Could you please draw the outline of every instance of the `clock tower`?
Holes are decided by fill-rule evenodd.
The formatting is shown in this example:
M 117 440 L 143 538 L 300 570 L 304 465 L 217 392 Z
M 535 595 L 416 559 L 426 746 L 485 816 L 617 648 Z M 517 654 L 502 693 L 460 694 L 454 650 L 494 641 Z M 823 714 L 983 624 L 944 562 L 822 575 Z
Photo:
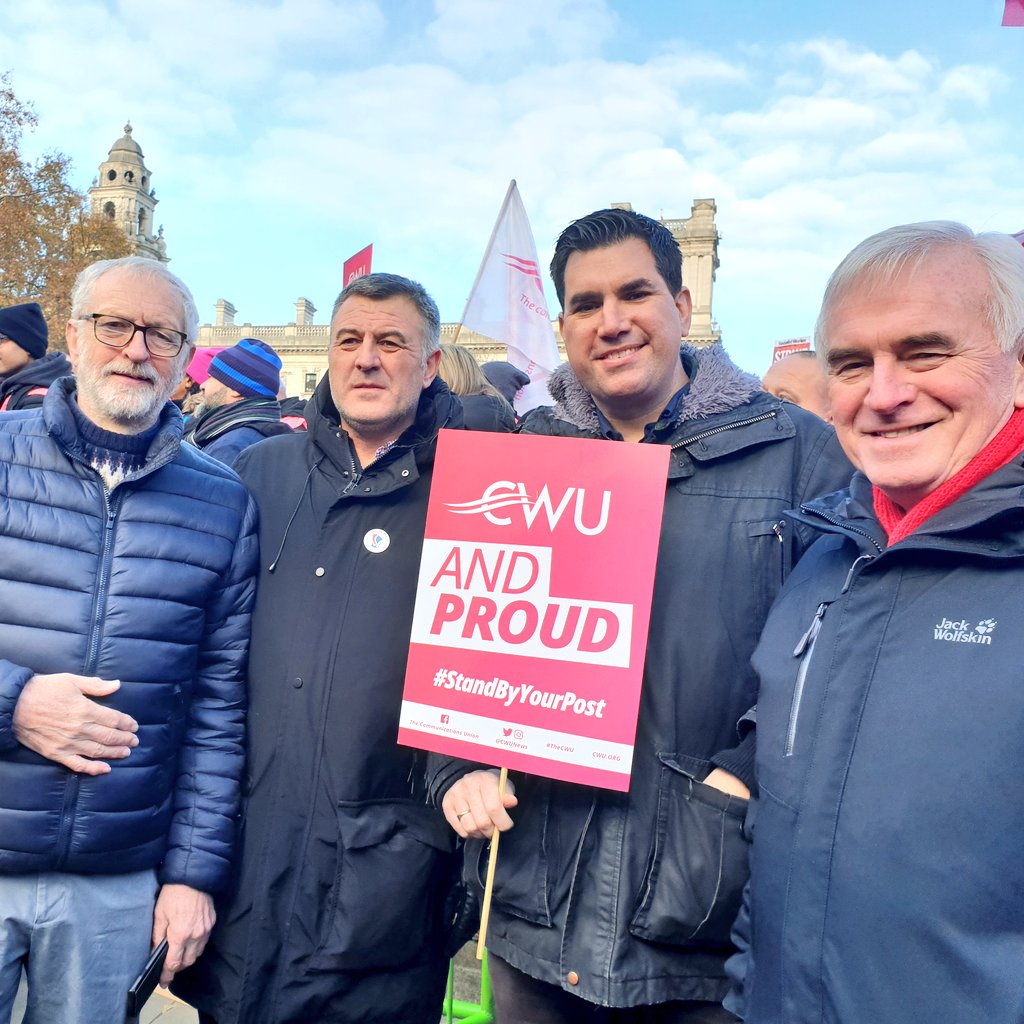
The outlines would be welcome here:
M 132 137 L 132 127 L 130 121 L 125 127 L 123 136 L 112 145 L 105 161 L 100 165 L 99 174 L 89 191 L 92 210 L 112 220 L 122 229 L 132 245 L 133 254 L 157 260 L 168 263 L 162 225 L 158 231 L 154 231 L 154 213 L 157 200 L 151 184 L 151 174 L 145 164 L 141 148 Z

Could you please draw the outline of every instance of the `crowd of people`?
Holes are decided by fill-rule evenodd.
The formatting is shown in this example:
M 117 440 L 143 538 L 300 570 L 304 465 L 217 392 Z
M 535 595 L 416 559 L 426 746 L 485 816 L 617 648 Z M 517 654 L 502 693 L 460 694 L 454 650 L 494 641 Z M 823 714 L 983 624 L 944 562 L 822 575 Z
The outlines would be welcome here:
M 657 220 L 612 208 L 576 219 L 558 237 L 551 266 L 567 360 L 550 379 L 551 404 L 518 416 L 513 403 L 525 376 L 506 363 L 480 369 L 463 347 L 441 345 L 438 307 L 420 283 L 381 272 L 350 281 L 331 310 L 327 372 L 301 414 L 282 406 L 281 358 L 259 338 L 197 354 L 198 315 L 189 288 L 159 262 L 133 257 L 93 264 L 76 281 L 66 327 L 67 354 L 48 351 L 46 323 L 33 302 L 0 309 L 0 1021 L 7 1021 L 24 973 L 29 1024 L 106 1024 L 124 1019 L 126 990 L 155 945 L 168 940 L 161 978 L 210 1024 L 437 1023 L 450 957 L 476 928 L 489 840 L 503 833 L 486 944 L 498 1024 L 890 1024 L 1024 1021 L 1024 867 L 1019 789 L 1024 698 L 1014 616 L 1024 536 L 1024 249 L 1010 236 L 938 221 L 892 227 L 860 243 L 831 275 L 815 330 L 816 353 L 788 357 L 761 380 L 735 367 L 722 348 L 686 345 L 691 309 L 677 241 Z M 475 429 L 667 446 L 669 461 L 632 774 L 626 794 L 517 772 L 502 789 L 495 767 L 396 744 L 404 675 L 439 430 Z

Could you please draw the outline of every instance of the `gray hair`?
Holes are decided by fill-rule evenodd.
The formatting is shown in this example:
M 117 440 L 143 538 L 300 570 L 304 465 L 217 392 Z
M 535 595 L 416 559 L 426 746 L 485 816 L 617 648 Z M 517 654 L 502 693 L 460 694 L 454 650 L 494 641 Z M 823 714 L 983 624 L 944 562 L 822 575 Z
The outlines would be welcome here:
M 829 345 L 827 329 L 829 316 L 854 287 L 865 282 L 886 284 L 892 282 L 906 269 L 914 269 L 931 255 L 943 249 L 961 249 L 973 254 L 982 264 L 988 276 L 991 295 L 986 314 L 1001 350 L 1006 354 L 1019 355 L 1024 351 L 1024 247 L 1010 235 L 998 232 L 975 233 L 963 224 L 950 221 L 933 221 L 896 226 L 873 235 L 856 246 L 842 261 L 829 279 L 814 332 L 816 350 L 825 356 Z
M 97 261 L 79 272 L 71 293 L 71 319 L 80 319 L 92 312 L 90 308 L 92 291 L 100 278 L 111 271 L 126 270 L 136 278 L 160 281 L 171 287 L 179 296 L 186 340 L 186 345 L 194 344 L 199 332 L 199 315 L 193 296 L 185 284 L 159 261 L 139 256 L 130 256 L 118 259 Z
M 366 298 L 372 301 L 382 301 L 395 297 L 404 297 L 414 305 L 422 320 L 423 350 L 420 357 L 423 362 L 440 348 L 440 315 L 437 305 L 421 284 L 405 277 L 388 273 L 374 273 L 355 278 L 340 293 L 334 303 L 331 316 L 332 323 L 339 309 L 346 300 L 353 296 Z

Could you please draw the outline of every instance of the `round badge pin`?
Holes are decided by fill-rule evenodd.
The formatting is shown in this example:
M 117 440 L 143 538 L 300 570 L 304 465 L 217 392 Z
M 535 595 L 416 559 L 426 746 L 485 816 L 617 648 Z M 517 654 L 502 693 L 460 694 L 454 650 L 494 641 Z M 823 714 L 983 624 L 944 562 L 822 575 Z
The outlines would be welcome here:
M 365 534 L 363 540 L 364 546 L 370 553 L 381 553 L 387 550 L 390 545 L 391 540 L 389 534 L 385 531 L 381 529 L 372 529 Z

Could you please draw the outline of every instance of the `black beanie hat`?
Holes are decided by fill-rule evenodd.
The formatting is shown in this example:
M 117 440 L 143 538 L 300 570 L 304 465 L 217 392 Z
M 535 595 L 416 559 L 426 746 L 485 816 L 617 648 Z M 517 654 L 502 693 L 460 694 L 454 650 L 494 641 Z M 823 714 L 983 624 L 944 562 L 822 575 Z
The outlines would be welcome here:
M 46 352 L 48 344 L 48 330 L 40 305 L 34 302 L 16 305 L 0 309 L 0 334 L 14 342 L 35 359 L 41 358 Z
M 506 361 L 493 361 L 482 364 L 481 369 L 486 379 L 503 395 L 510 405 L 514 405 L 515 396 L 520 389 L 530 382 L 530 377 L 524 372 Z

